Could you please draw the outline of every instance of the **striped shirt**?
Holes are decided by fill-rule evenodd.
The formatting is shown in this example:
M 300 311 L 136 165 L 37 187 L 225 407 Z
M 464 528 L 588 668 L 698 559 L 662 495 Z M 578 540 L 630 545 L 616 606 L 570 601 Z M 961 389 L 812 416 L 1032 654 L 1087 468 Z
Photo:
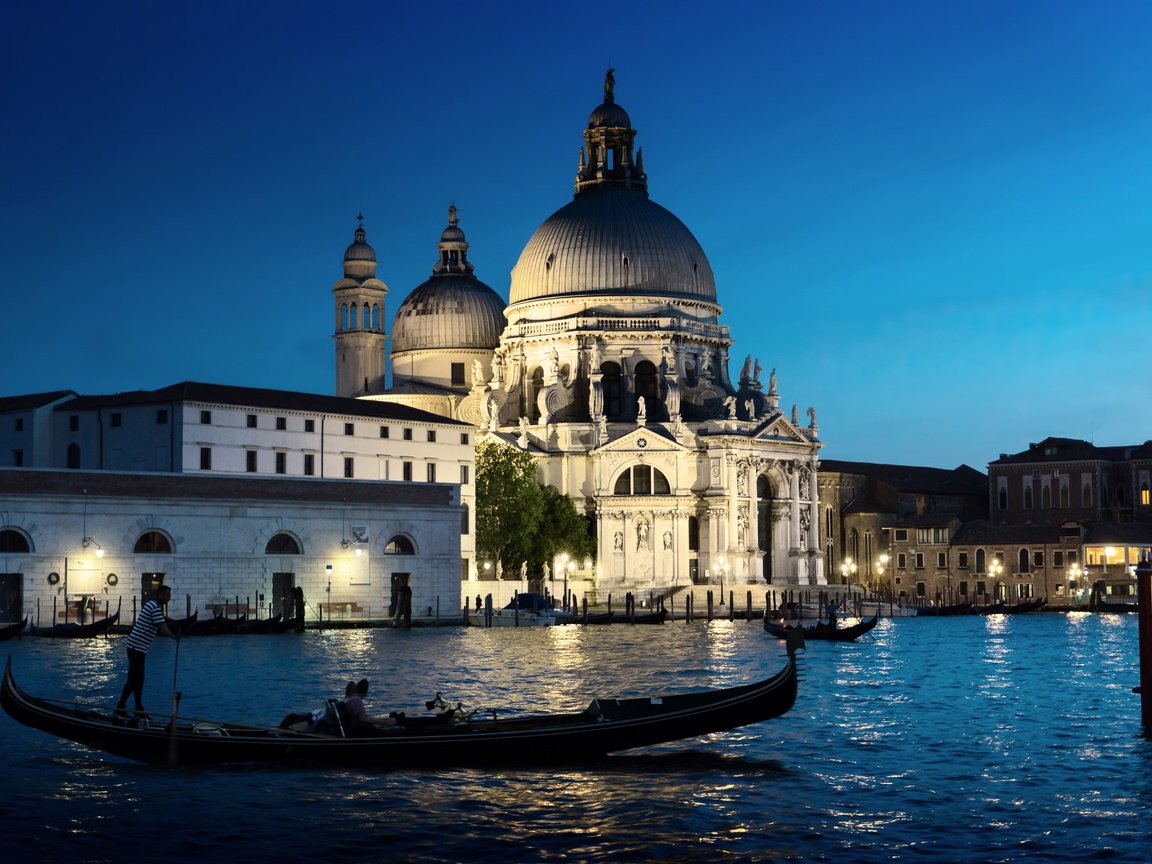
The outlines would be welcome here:
M 127 649 L 147 653 L 153 641 L 159 626 L 166 621 L 160 604 L 155 600 L 150 600 L 144 604 L 128 638 Z

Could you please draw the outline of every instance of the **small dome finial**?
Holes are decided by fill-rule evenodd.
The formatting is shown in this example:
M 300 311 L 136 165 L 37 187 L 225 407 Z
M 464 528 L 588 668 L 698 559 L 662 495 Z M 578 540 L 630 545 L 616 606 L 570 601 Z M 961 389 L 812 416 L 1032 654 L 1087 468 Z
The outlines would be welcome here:
M 604 101 L 611 104 L 614 100 L 614 74 L 615 70 L 614 67 L 609 67 L 605 74 L 604 85 Z

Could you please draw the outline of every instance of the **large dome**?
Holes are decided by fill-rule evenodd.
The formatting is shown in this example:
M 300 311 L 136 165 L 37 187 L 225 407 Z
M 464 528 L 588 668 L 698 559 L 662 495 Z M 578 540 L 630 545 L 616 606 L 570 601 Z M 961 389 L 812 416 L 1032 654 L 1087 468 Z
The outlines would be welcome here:
M 682 296 L 716 302 L 716 291 L 713 273 L 704 251 L 689 229 L 674 214 L 648 199 L 645 193 L 617 188 L 603 188 L 582 193 L 546 220 L 532 236 L 511 273 L 510 303 L 514 304 L 540 298 L 585 295 Z

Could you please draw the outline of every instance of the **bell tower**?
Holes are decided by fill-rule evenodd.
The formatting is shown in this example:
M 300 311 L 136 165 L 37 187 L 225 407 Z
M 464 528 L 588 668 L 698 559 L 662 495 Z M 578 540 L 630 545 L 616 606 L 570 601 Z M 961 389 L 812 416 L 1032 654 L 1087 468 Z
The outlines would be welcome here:
M 359 215 L 353 243 L 347 247 L 344 257 L 344 277 L 333 285 L 335 319 L 336 375 L 336 395 L 349 397 L 380 393 L 385 389 L 385 354 L 384 305 L 388 287 L 376 277 L 377 262 L 374 250 L 367 242 L 363 224 L 363 216 Z

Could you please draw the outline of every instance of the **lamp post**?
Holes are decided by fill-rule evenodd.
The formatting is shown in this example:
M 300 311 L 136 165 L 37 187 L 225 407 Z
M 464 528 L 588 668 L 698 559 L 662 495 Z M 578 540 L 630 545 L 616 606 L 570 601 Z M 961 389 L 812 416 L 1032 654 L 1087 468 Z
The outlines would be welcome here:
M 719 606 L 725 606 L 725 592 L 724 590 L 725 576 L 729 571 L 730 567 L 728 560 L 725 555 L 719 555 L 718 568 L 720 579 L 720 599 Z
M 997 602 L 1001 600 L 1000 593 L 1000 588 L 999 577 L 1003 570 L 1003 566 L 999 559 L 993 558 L 988 567 L 988 572 L 993 584 L 994 598 Z
M 886 573 L 889 561 L 889 555 L 886 553 L 881 553 L 878 560 L 877 571 L 878 578 L 877 589 L 879 595 L 880 589 L 887 589 Z M 889 601 L 891 604 L 891 596 L 889 593 Z
M 850 556 L 843 560 L 840 566 L 840 572 L 842 579 L 842 584 L 849 585 L 857 572 L 857 565 Z
M 1070 603 L 1072 602 L 1074 589 L 1078 592 L 1080 578 L 1085 575 L 1085 571 L 1082 571 L 1078 563 L 1073 563 L 1067 570 L 1067 576 L 1069 599 Z M 1078 603 L 1078 597 L 1076 602 Z

